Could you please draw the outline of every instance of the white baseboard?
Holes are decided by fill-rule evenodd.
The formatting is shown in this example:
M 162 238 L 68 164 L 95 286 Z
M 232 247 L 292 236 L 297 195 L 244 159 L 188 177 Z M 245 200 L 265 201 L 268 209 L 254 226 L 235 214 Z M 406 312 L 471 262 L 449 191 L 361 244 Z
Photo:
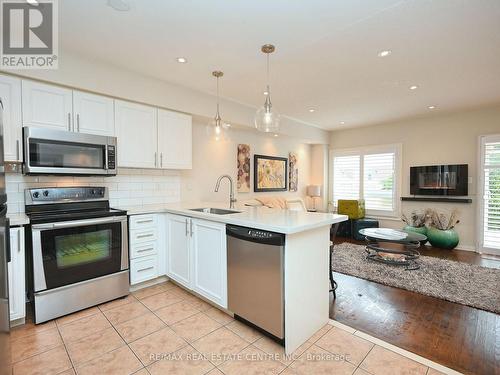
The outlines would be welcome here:
M 478 253 L 475 246 L 467 245 L 462 245 L 460 244 L 454 249 L 459 250 L 474 252 Z M 425 246 L 429 247 L 433 247 L 432 246 L 430 243 L 426 243 Z M 445 250 L 447 249 L 442 249 Z

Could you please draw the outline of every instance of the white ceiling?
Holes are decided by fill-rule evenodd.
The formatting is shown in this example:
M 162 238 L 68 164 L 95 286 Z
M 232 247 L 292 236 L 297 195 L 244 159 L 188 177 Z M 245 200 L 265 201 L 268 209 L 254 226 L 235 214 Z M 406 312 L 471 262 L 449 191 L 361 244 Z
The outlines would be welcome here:
M 225 74 L 221 82 L 222 96 L 239 102 L 256 106 L 262 105 L 265 82 L 265 58 L 259 47 L 265 43 L 274 43 L 278 50 L 271 56 L 272 98 L 275 109 L 284 115 L 326 129 L 367 125 L 429 113 L 428 105 L 436 105 L 436 112 L 500 102 L 500 0 L 492 0 L 196 0 L 127 0 L 133 5 L 129 12 L 119 12 L 107 6 L 105 0 L 60 0 L 60 31 L 62 48 L 101 61 L 205 92 L 215 93 L 215 84 L 211 71 L 220 68 Z M 390 57 L 377 57 L 378 51 L 392 49 Z M 186 64 L 178 64 L 174 59 L 182 55 L 190 61 Z M 420 87 L 416 90 L 408 90 L 414 84 Z M 310 114 L 309 107 L 317 110 Z

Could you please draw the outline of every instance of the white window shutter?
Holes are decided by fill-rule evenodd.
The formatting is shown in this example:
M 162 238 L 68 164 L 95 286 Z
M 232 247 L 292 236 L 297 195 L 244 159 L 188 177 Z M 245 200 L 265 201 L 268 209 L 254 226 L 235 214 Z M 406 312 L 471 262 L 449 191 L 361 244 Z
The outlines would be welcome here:
M 334 205 L 337 206 L 338 199 L 359 199 L 360 189 L 360 155 L 350 155 L 348 156 L 335 156 L 334 160 L 333 193 L 333 197 Z
M 363 186 L 366 209 L 371 210 L 389 212 L 394 212 L 395 167 L 395 153 L 382 153 L 380 154 L 372 154 L 364 155 L 364 161 Z
M 487 248 L 500 249 L 500 142 L 484 142 L 484 152 L 484 171 L 483 212 L 483 246 Z

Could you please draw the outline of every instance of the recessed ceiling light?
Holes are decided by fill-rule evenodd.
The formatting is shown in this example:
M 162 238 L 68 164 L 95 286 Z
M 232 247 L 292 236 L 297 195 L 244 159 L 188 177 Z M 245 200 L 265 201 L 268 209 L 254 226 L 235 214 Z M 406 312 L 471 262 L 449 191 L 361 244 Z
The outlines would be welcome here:
M 274 134 L 274 137 L 278 137 L 278 134 Z
M 263 93 L 265 96 L 269 95 L 269 92 L 268 91 L 264 91 Z
M 428 105 L 428 109 L 433 109 L 437 108 L 433 105 L 429 106 Z
M 408 88 L 411 90 L 415 90 L 419 87 L 417 85 L 413 85 Z
M 340 124 L 343 125 L 345 124 L 345 121 L 341 121 Z
M 178 63 L 187 63 L 187 59 L 184 57 L 177 57 L 176 60 Z
M 315 112 L 315 109 L 311 108 L 309 110 L 310 114 L 311 113 Z
M 128 1 L 124 0 L 108 0 L 106 4 L 115 10 L 120 11 L 128 11 L 132 8 L 131 7 Z
M 384 51 L 380 51 L 378 54 L 379 57 L 385 57 L 389 56 L 392 52 L 391 50 L 382 50 Z

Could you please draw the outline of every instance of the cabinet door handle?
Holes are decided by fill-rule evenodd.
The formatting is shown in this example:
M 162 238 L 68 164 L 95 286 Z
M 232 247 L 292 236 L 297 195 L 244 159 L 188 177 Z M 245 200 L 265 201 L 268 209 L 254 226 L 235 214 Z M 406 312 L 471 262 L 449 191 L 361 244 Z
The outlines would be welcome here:
M 140 224 L 153 222 L 153 219 L 145 219 L 143 220 L 139 220 L 135 223 Z
M 163 167 L 163 153 L 160 153 L 160 167 Z
M 151 266 L 141 269 L 139 269 L 138 272 L 141 272 L 146 271 L 150 269 L 153 269 L 154 267 L 155 266 Z
M 185 235 L 188 236 L 188 219 L 186 219 L 185 222 Z
M 81 115 L 77 114 L 77 131 L 80 132 L 80 116 Z
M 18 247 L 18 253 L 21 252 L 21 236 L 19 232 L 17 237 Z
M 142 234 L 137 235 L 137 238 L 144 238 L 151 237 L 154 235 L 151 233 L 147 234 L 144 234 L 140 235 Z
M 152 247 L 147 247 L 149 248 L 145 248 L 137 250 L 137 253 L 145 252 L 146 251 L 151 251 L 155 249 Z
M 71 131 L 71 113 L 68 113 L 68 131 Z
M 154 155 L 154 164 L 156 168 L 157 166 L 157 152 L 155 152 Z
M 16 160 L 19 161 L 20 159 L 20 145 L 19 140 L 16 140 Z
M 190 237 L 192 237 L 193 233 L 193 222 L 191 218 L 190 223 Z

